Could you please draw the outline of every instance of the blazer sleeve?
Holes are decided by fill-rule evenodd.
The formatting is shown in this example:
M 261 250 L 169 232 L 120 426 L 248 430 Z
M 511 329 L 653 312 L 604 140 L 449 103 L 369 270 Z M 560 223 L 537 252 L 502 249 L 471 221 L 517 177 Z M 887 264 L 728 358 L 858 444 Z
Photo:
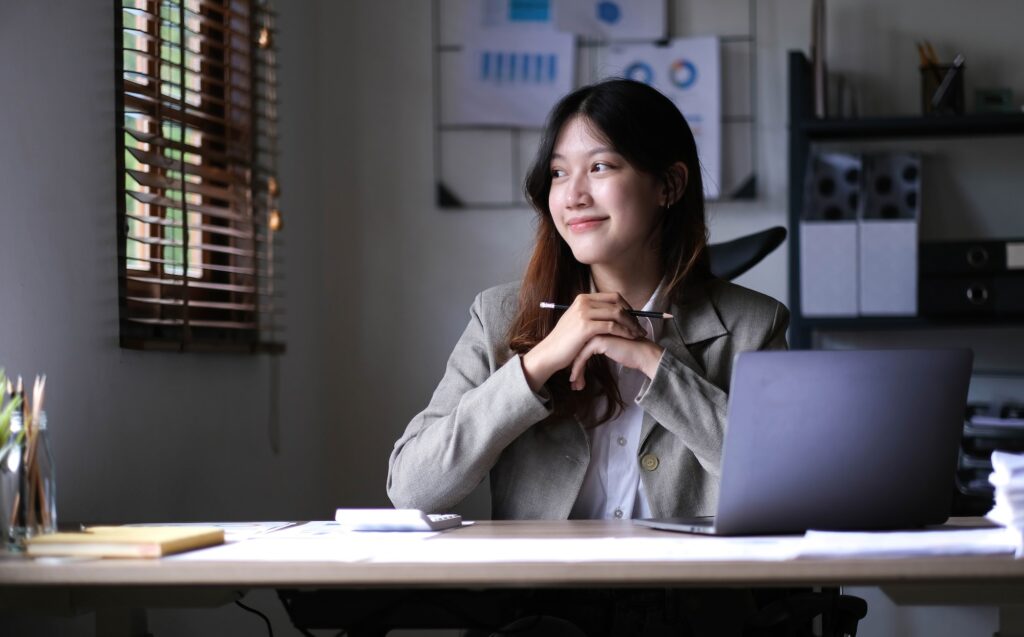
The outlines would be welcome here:
M 414 417 L 394 447 L 389 460 L 387 490 L 392 503 L 399 508 L 417 508 L 429 512 L 448 511 L 470 494 L 483 480 L 506 447 L 531 426 L 547 417 L 551 411 L 545 400 L 531 390 L 524 374 L 520 356 L 514 355 L 504 362 L 497 352 L 506 351 L 503 330 L 496 320 L 487 321 L 487 311 L 501 315 L 500 298 L 488 308 L 488 296 L 486 292 L 478 295 L 471 309 L 469 323 L 450 356 L 445 373 L 426 408 Z
M 726 386 L 732 366 L 732 360 L 737 353 L 748 350 L 779 350 L 788 348 L 786 337 L 789 321 L 789 310 L 783 305 L 775 300 L 771 321 L 766 320 L 739 333 L 731 333 L 728 337 L 729 343 L 718 355 L 728 358 L 721 367 L 724 378 L 721 386 L 705 377 L 703 370 L 695 368 L 692 362 L 681 359 L 666 349 L 663 354 L 654 378 L 646 382 L 636 400 L 658 423 L 683 441 L 706 471 L 716 477 L 720 475 L 721 456 L 726 420 L 728 394 L 722 387 Z

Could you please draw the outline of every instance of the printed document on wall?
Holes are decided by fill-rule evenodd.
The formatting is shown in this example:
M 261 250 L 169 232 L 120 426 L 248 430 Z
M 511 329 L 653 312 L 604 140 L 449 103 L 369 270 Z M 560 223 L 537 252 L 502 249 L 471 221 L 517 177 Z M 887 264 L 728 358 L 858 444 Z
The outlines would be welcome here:
M 443 124 L 457 124 L 541 127 L 550 108 L 574 87 L 574 52 L 575 36 L 555 30 L 549 1 L 483 0 L 463 3 L 464 16 L 461 37 L 462 48 L 456 74 L 448 86 L 453 92 L 451 106 L 443 115 Z
M 685 117 L 695 137 L 702 169 L 705 197 L 714 199 L 720 195 L 722 151 L 721 59 L 719 41 L 716 36 L 674 39 L 666 47 L 646 44 L 611 46 L 600 66 L 600 76 L 619 76 L 644 82 L 659 90 L 673 101 Z
M 666 37 L 666 0 L 556 0 L 554 4 L 555 16 L 555 23 L 560 30 L 574 33 L 597 40 L 659 40 Z

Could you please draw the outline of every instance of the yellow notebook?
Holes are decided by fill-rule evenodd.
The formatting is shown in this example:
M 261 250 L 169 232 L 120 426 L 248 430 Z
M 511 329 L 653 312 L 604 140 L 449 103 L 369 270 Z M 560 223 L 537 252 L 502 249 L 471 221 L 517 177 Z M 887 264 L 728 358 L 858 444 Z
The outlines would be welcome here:
M 152 526 L 148 527 L 98 526 L 88 528 L 82 532 L 63 532 L 37 536 L 27 540 L 27 555 L 32 556 L 82 556 L 124 558 L 152 558 L 224 543 L 224 529 L 213 527 L 202 527 Z

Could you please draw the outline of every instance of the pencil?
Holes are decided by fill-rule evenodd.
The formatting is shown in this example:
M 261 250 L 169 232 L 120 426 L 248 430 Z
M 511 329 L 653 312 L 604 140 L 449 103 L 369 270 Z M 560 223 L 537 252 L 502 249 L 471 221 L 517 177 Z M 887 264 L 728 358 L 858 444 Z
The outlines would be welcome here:
M 635 317 L 641 317 L 663 319 L 669 319 L 673 318 L 673 315 L 668 313 L 636 310 L 629 310 L 630 314 Z M 566 310 L 570 307 L 567 305 L 548 302 L 541 302 L 539 306 L 543 309 Z

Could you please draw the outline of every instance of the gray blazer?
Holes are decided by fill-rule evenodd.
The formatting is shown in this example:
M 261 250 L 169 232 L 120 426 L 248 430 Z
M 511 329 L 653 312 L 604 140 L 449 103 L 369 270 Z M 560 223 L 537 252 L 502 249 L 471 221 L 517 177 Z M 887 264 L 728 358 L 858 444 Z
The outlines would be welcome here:
M 529 389 L 520 360 L 506 345 L 506 333 L 517 306 L 518 284 L 507 284 L 480 292 L 471 309 L 471 320 L 450 357 L 445 374 L 426 409 L 413 418 L 390 454 L 387 492 L 395 506 L 438 512 L 451 510 L 490 474 L 493 519 L 567 519 L 577 497 L 591 456 L 587 434 L 575 417 L 554 417 L 546 401 Z M 789 311 L 775 299 L 730 283 L 716 280 L 684 309 L 674 305 L 658 342 L 665 350 L 654 378 L 645 383 L 636 402 L 645 410 L 637 459 L 652 513 L 658 517 L 712 515 L 715 510 L 730 377 L 734 356 L 744 350 L 785 349 Z

